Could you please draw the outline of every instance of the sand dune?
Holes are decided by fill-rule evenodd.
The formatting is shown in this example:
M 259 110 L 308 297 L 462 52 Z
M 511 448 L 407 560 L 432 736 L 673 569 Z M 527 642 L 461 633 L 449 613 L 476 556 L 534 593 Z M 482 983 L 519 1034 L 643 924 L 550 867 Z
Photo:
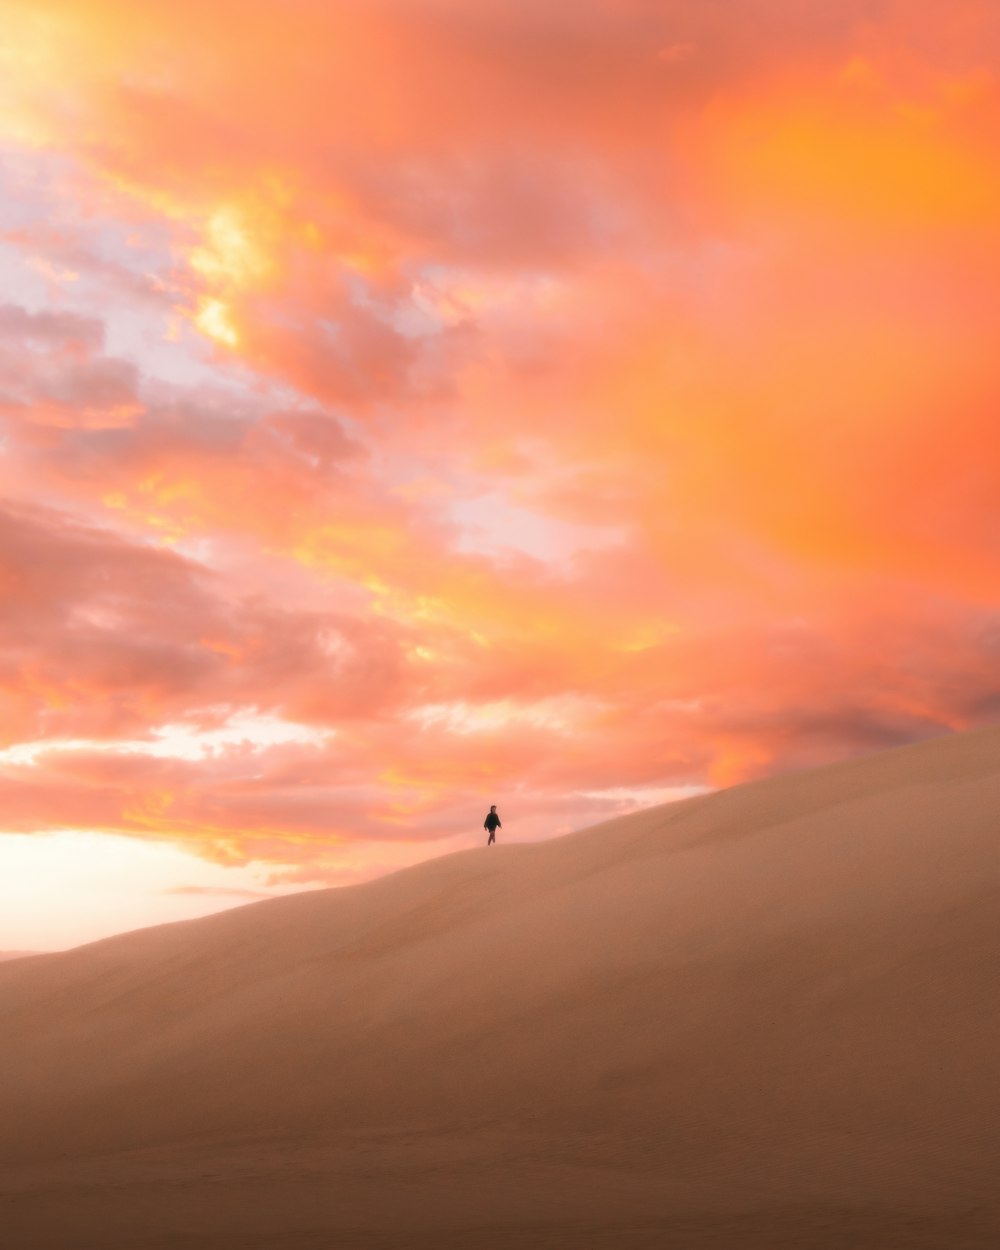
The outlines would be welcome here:
M 1000 1244 L 1000 995 L 1000 730 L 953 737 L 657 808 L 542 845 L 477 847 L 363 886 L 263 902 L 198 921 L 157 928 L 0 967 L 0 1225 L 5 1247 L 734 1247 L 994 1247 Z

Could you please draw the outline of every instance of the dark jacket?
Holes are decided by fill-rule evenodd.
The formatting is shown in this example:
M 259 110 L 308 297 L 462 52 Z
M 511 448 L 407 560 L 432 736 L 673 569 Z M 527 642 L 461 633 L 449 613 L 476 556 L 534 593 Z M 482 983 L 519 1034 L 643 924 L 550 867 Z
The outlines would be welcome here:
M 499 816 L 494 811 L 487 814 L 483 827 L 488 831 L 492 832 L 498 827 L 502 827 Z

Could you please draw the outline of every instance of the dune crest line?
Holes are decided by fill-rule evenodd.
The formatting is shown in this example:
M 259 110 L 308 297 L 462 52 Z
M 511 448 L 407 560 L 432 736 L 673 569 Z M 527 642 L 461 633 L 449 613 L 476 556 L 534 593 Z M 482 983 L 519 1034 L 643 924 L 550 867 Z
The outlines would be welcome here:
M 7 962 L 0 969 L 0 1200 L 13 1247 L 91 1247 L 501 1246 L 988 1247 L 1000 1232 L 1000 1085 L 995 1078 L 1000 1012 L 995 973 L 1000 964 L 1000 730 L 990 728 L 653 808 L 547 843 L 472 848 L 364 885 L 250 904 L 209 918 L 130 933 L 64 953 Z

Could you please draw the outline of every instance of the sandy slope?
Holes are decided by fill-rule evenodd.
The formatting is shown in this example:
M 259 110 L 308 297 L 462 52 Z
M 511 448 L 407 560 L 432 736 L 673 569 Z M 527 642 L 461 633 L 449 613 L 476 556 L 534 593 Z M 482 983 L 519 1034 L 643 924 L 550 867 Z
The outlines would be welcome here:
M 477 847 L 364 886 L 267 902 L 0 967 L 0 1226 L 6 1247 L 655 1247 L 994 1247 L 1000 1244 L 1000 1081 L 1000 730 L 955 737 L 654 809 L 544 845 Z

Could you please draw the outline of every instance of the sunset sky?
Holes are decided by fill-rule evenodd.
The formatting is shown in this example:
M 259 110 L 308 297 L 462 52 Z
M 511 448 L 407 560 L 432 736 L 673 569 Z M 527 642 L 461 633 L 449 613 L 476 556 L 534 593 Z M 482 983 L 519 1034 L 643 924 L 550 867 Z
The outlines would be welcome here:
M 739 0 L 145 0 L 0 0 L 0 949 L 54 948 L 291 889 L 349 883 L 480 841 L 487 806 L 498 804 L 506 842 L 544 838 L 652 802 L 1000 719 L 1000 82 L 1000 7 L 992 0 Z

